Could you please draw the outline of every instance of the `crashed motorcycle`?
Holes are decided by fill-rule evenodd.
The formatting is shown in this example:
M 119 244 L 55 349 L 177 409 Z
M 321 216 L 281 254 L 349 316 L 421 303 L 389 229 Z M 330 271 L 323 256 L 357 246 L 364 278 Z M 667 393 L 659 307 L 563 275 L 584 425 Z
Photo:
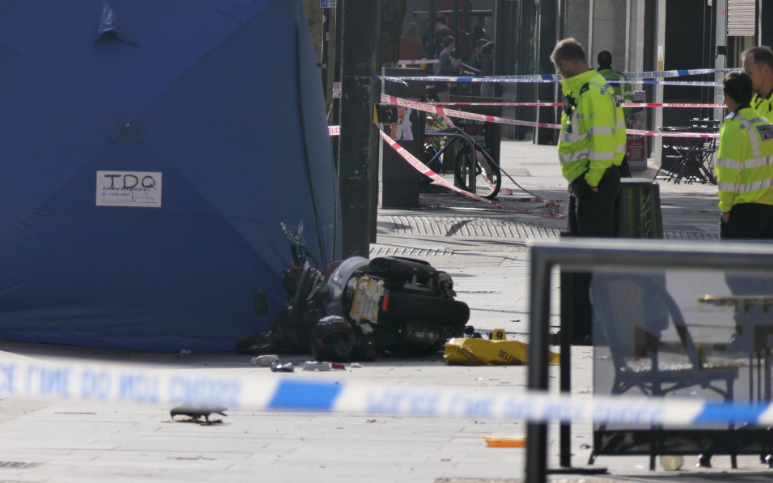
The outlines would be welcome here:
M 291 242 L 290 248 L 292 256 L 290 267 L 280 273 L 267 288 L 256 290 L 253 299 L 254 310 L 259 316 L 270 313 L 265 292 L 280 276 L 285 297 L 284 305 L 272 321 L 267 332 L 244 337 L 237 342 L 236 352 L 253 354 L 284 353 L 312 353 L 316 359 L 329 361 L 372 360 L 379 354 L 389 353 L 416 356 L 428 355 L 441 349 L 449 338 L 462 336 L 469 317 L 469 307 L 456 299 L 451 276 L 422 260 L 390 256 L 371 259 L 356 256 L 332 263 L 320 270 L 312 256 L 304 247 L 302 222 L 296 229 L 282 224 L 283 233 Z

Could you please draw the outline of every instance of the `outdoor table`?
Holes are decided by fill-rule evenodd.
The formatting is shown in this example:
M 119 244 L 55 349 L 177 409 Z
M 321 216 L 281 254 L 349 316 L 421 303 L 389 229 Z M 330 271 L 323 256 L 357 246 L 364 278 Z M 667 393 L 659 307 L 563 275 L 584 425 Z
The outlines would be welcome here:
M 718 184 L 712 171 L 711 158 L 716 149 L 716 143 L 714 139 L 710 139 L 708 143 L 705 138 L 677 138 L 669 138 L 669 144 L 663 144 L 664 152 L 667 148 L 675 159 L 675 163 L 666 179 L 678 184 L 684 180 L 688 183 L 696 182 Z M 661 132 L 679 133 L 684 132 L 713 132 L 713 128 L 693 125 L 681 127 L 660 127 Z

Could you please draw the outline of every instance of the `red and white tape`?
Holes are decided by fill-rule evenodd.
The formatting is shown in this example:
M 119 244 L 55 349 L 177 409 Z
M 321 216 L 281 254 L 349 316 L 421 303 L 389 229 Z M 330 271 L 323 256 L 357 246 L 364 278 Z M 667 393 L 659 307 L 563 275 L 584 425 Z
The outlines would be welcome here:
M 502 124 L 560 129 L 560 125 L 556 124 L 543 123 L 539 123 L 502 118 L 490 115 L 478 114 L 455 110 L 448 109 L 424 103 L 412 101 L 392 96 L 382 94 L 381 101 L 404 107 L 406 107 L 443 116 L 497 123 Z
M 427 104 L 438 106 L 482 106 L 505 107 L 562 107 L 563 103 L 547 102 L 515 102 L 511 103 L 505 102 L 474 102 L 470 103 L 448 102 L 428 102 Z M 628 108 L 726 108 L 725 104 L 678 103 L 621 103 L 619 107 Z
M 382 138 L 388 145 L 394 149 L 412 166 L 424 175 L 429 177 L 439 184 L 453 191 L 475 200 L 480 201 L 504 210 L 516 213 L 531 215 L 547 218 L 564 218 L 564 216 L 550 211 L 539 211 L 519 209 L 505 206 L 472 193 L 463 190 L 453 185 L 440 176 L 411 154 L 381 130 L 380 134 Z
M 398 106 L 405 107 L 436 114 L 444 116 L 502 124 L 513 125 L 537 127 L 555 129 L 560 129 L 560 125 L 556 124 L 515 120 L 488 115 L 478 114 L 455 110 L 420 102 L 412 101 L 382 94 L 381 101 L 393 104 Z M 718 133 L 663 132 L 636 130 L 628 129 L 627 135 L 658 137 L 701 138 L 718 138 Z
M 331 136 L 339 136 L 340 134 L 340 126 L 328 126 L 329 134 Z

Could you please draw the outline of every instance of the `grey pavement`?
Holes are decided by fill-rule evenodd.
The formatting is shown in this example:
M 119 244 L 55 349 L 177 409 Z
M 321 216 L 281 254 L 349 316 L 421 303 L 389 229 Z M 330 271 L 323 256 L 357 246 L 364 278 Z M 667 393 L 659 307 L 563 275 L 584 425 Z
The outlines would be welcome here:
M 49 482 L 132 481 L 201 482 L 423 482 L 468 483 L 518 481 L 523 477 L 524 450 L 487 448 L 480 436 L 522 437 L 526 433 L 523 421 L 402 417 L 359 414 L 336 414 L 231 410 L 223 423 L 209 426 L 169 422 L 169 408 L 151 405 L 102 405 L 72 401 L 30 401 L 9 397 L 0 401 L 0 481 Z M 422 195 L 422 210 L 379 210 L 378 243 L 372 247 L 372 255 L 401 254 L 424 259 L 453 275 L 459 298 L 471 306 L 471 324 L 482 329 L 503 328 L 526 339 L 528 324 L 528 253 L 526 245 L 529 239 L 555 237 L 565 221 L 483 209 L 480 203 L 445 194 Z M 445 366 L 439 354 L 421 359 L 381 358 L 358 369 L 326 373 L 295 373 L 283 377 L 411 387 L 434 387 L 468 392 L 482 390 L 511 394 L 526 390 L 526 367 Z M 38 359 L 85 359 L 96 364 L 132 363 L 271 378 L 283 376 L 250 365 L 249 356 L 233 354 L 154 354 L 69 348 L 49 345 L 2 343 L 2 357 L 30 357 Z M 729 470 L 729 457 L 714 457 L 715 470 L 693 470 L 697 458 L 686 458 L 685 470 L 679 472 L 647 471 L 647 457 L 600 457 L 595 464 L 609 468 L 610 476 L 555 475 L 551 481 L 584 481 L 588 483 L 616 481 L 656 482 L 773 481 L 756 457 L 739 457 L 740 470 Z M 716 188 L 712 186 L 660 184 L 665 226 L 671 237 L 705 239 L 717 236 Z M 503 142 L 503 165 L 525 188 L 566 205 L 566 182 L 561 178 L 554 148 L 519 142 Z M 592 348 L 573 349 L 573 392 L 579 397 L 592 397 Z M 575 466 L 585 466 L 591 442 L 591 426 L 575 425 L 572 446 Z M 501 196 L 503 204 L 530 209 L 540 205 L 512 201 L 525 196 L 506 179 L 503 185 L 515 190 L 514 196 Z M 550 429 L 549 463 L 558 466 L 556 428 Z M 551 368 L 551 384 L 557 385 L 556 368 Z M 553 324 L 557 324 L 558 306 L 553 304 Z M 654 168 L 638 174 L 652 179 Z M 303 361 L 309 357 L 295 356 L 288 360 Z

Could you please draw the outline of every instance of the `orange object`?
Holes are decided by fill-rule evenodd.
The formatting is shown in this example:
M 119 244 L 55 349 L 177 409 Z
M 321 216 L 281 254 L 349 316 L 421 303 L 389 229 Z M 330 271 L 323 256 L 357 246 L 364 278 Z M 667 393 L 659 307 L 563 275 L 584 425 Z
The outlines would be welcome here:
M 492 437 L 482 436 L 481 438 L 485 441 L 488 447 L 509 448 L 526 448 L 526 438 L 518 438 L 496 437 Z

